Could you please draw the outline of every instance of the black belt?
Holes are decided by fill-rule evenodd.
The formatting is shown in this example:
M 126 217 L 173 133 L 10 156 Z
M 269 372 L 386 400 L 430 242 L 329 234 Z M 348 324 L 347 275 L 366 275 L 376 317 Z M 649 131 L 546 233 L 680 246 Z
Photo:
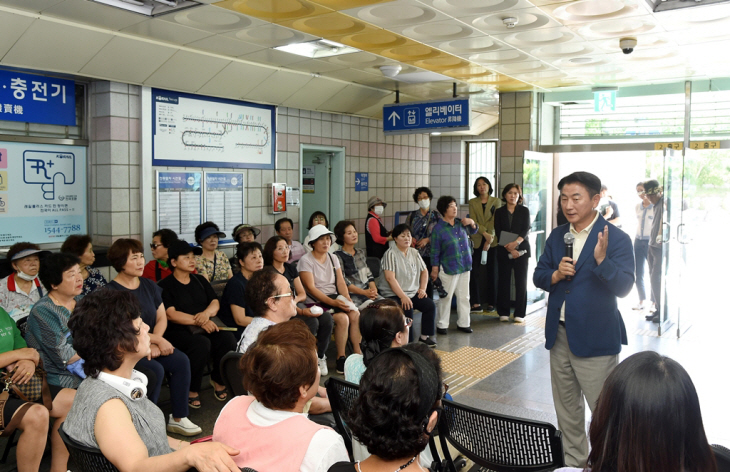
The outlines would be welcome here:
M 561 320 L 559 320 L 559 325 L 563 326 L 564 328 L 565 326 L 565 321 Z

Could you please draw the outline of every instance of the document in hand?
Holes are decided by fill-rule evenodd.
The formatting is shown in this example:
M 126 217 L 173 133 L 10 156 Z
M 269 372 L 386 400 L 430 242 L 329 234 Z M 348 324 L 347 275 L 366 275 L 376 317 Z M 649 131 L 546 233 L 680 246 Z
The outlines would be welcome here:
M 503 246 L 507 244 L 515 241 L 519 236 L 518 234 L 506 231 L 502 231 L 499 236 L 499 238 L 498 245 Z

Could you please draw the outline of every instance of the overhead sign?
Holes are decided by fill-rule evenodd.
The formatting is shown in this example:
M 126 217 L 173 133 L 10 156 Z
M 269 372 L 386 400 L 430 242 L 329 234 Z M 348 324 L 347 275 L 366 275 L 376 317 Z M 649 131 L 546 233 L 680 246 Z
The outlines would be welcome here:
M 457 98 L 451 100 L 401 104 L 392 104 L 383 106 L 384 134 L 405 134 L 441 131 L 455 131 L 469 129 L 469 98 Z
M 76 126 L 75 85 L 73 80 L 60 79 L 5 70 L 0 70 L 0 120 L 70 126 Z
M 369 181 L 369 173 L 355 173 L 355 190 L 358 192 L 364 191 L 368 191 Z
M 87 234 L 86 161 L 86 147 L 77 146 L 49 145 L 25 143 L 0 142 L 0 219 L 0 246 L 9 246 L 20 241 L 39 243 L 60 243 L 70 234 Z
M 600 91 L 594 92 L 594 112 L 604 112 L 615 111 L 616 105 L 616 90 L 611 90 L 609 91 Z

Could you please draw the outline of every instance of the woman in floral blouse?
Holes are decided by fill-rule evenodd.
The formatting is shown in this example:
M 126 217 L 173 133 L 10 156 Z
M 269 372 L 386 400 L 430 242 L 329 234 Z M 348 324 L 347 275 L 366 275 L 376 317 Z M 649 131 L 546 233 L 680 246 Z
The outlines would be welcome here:
M 61 252 L 69 253 L 79 258 L 80 262 L 79 265 L 83 281 L 83 288 L 82 295 L 86 295 L 106 285 L 107 281 L 98 269 L 91 267 L 95 260 L 95 254 L 93 250 L 92 239 L 87 235 L 71 235 L 66 239 L 61 248 Z
M 225 233 L 221 232 L 216 224 L 212 222 L 206 222 L 196 226 L 195 235 L 196 240 L 203 250 L 202 256 L 195 256 L 197 274 L 204 276 L 208 281 L 225 280 L 229 279 L 234 275 L 228 258 L 222 251 L 217 250 L 220 237 L 225 237 Z

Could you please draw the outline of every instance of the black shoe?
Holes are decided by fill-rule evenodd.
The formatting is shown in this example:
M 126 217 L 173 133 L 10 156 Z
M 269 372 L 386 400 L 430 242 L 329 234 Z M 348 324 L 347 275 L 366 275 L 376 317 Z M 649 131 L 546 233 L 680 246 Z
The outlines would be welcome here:
M 448 334 L 448 330 L 444 328 L 437 328 L 437 334 L 442 335 L 446 335 Z
M 647 321 L 651 321 L 657 316 L 653 313 L 650 313 L 650 314 L 645 316 L 645 318 Z
M 648 320 L 654 323 L 659 324 L 660 322 L 660 318 L 659 314 L 655 314 Z
M 427 346 L 431 348 L 435 348 L 437 345 L 437 343 L 429 337 L 425 339 L 421 338 L 419 338 L 419 342 L 426 344 Z
M 336 359 L 336 370 L 338 374 L 344 374 L 345 365 L 346 357 L 342 356 Z
M 492 305 L 487 305 L 484 309 L 485 312 L 493 312 L 495 311 L 495 307 Z
M 473 333 L 473 329 L 469 327 L 457 327 L 458 330 L 465 333 Z
M 437 290 L 440 298 L 446 298 L 448 296 L 448 292 L 442 289 L 439 289 Z

